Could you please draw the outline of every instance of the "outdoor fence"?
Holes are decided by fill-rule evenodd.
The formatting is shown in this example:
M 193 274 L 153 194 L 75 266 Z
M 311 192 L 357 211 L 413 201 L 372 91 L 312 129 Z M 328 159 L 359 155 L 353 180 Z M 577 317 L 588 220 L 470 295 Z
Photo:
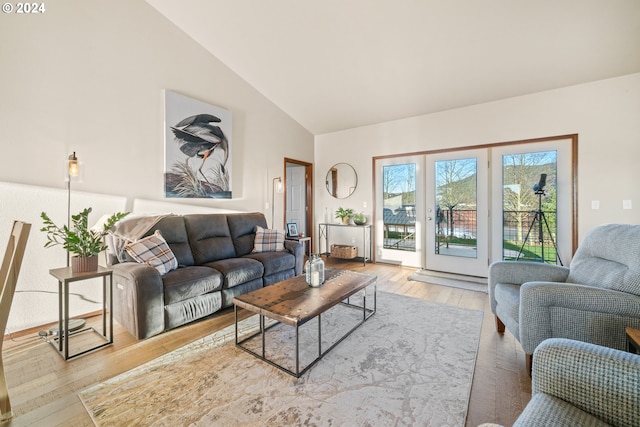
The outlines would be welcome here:
M 520 260 L 535 261 L 556 264 L 557 255 L 556 250 L 556 211 L 542 211 L 543 215 L 536 217 L 536 211 L 503 211 L 503 246 L 502 251 L 504 260 Z M 476 247 L 477 225 L 477 217 L 476 210 L 466 209 L 456 209 L 452 211 L 442 210 L 440 215 L 434 217 L 437 235 L 441 238 L 446 238 L 449 245 L 468 246 Z M 413 222 L 406 222 L 402 224 L 385 223 L 384 238 L 384 248 L 411 251 L 415 251 L 415 217 Z

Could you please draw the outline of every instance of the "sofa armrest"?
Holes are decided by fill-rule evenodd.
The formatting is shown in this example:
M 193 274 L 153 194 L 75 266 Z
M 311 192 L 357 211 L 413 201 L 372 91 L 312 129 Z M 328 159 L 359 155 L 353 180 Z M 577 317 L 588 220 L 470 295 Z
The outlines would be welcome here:
M 112 308 L 115 319 L 138 339 L 143 339 L 163 332 L 165 328 L 164 309 L 164 288 L 161 276 L 156 269 L 147 265 L 133 262 L 124 262 L 112 266 L 114 283 L 114 303 Z
M 609 348 L 567 339 L 555 338 L 544 341 L 536 350 L 533 356 L 532 394 L 545 393 L 556 397 L 614 426 L 623 426 L 640 425 L 640 356 Z
M 493 295 L 495 295 L 495 286 L 499 283 L 505 283 L 519 285 L 532 281 L 559 282 L 565 282 L 569 274 L 569 268 L 560 266 L 541 263 L 518 261 L 499 261 L 491 264 L 489 268 L 488 277 L 488 288 L 492 309 L 495 314 L 496 303 Z
M 304 260 L 305 250 L 304 246 L 301 242 L 293 240 L 285 240 L 284 245 L 286 250 L 293 254 L 295 257 L 295 275 L 298 276 L 302 274 L 304 264 Z
M 564 283 L 528 282 L 522 286 L 520 293 L 520 342 L 525 352 L 531 354 L 539 344 L 547 338 L 558 337 L 565 337 L 621 349 L 625 347 L 625 326 L 640 327 L 640 297 L 616 291 L 583 285 Z

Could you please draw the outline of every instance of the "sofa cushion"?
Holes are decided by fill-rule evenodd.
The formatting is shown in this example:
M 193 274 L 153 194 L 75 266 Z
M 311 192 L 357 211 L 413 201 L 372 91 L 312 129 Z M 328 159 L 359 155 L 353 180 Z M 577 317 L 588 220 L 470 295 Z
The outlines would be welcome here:
M 197 266 L 190 266 L 176 269 L 166 274 L 163 279 L 164 289 L 165 305 L 169 305 L 178 302 L 183 301 L 220 289 L 223 283 L 223 275 L 218 271 L 209 267 Z
M 589 231 L 580 245 L 571 262 L 569 275 L 567 282 L 587 285 L 610 289 L 633 294 L 640 295 L 640 263 L 638 263 L 638 253 L 640 253 L 640 225 L 618 224 L 610 224 L 598 227 Z
M 160 230 L 162 234 L 178 261 L 179 266 L 189 266 L 194 265 L 194 259 L 192 254 L 186 229 L 184 219 L 182 216 L 172 215 L 163 218 L 146 233 L 146 235 L 152 235 L 156 230 Z
M 252 252 L 254 246 L 255 232 L 256 225 L 266 229 L 267 227 L 266 219 L 262 213 L 244 213 L 240 214 L 228 214 L 227 219 L 236 254 L 238 257 L 246 255 Z
M 255 279 L 262 279 L 264 272 L 264 267 L 259 261 L 247 258 L 231 258 L 205 264 L 205 266 L 213 268 L 221 272 L 223 276 L 223 289 L 227 289 Z
M 125 251 L 137 262 L 146 264 L 157 269 L 161 276 L 178 267 L 177 259 L 162 236 L 161 232 L 157 230 L 153 234 L 134 242 L 129 243 L 125 247 Z
M 265 252 L 284 251 L 285 249 L 284 244 L 285 238 L 284 234 L 276 230 L 269 229 L 265 229 L 259 226 L 256 226 L 255 231 L 255 235 L 254 246 L 252 252 L 257 253 Z
M 288 252 L 263 252 L 259 253 L 252 253 L 244 257 L 254 259 L 264 264 L 264 276 L 268 276 L 280 272 L 295 269 L 295 256 Z
M 189 239 L 191 249 L 194 259 L 196 265 L 203 265 L 210 262 L 230 258 L 234 258 L 236 255 L 234 247 L 227 222 L 227 216 L 223 214 L 192 214 L 184 216 L 185 225 Z
M 494 297 L 497 303 L 496 308 L 496 315 L 502 320 L 509 331 L 512 331 L 516 339 L 520 339 L 519 333 L 520 313 L 520 285 L 498 283 L 495 287 L 495 293 Z

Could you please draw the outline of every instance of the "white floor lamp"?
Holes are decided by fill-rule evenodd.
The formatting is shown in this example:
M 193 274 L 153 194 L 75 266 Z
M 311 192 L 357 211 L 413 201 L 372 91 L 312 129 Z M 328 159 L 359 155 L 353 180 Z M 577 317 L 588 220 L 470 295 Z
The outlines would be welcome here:
M 81 171 L 80 164 L 75 151 L 68 157 L 66 164 L 67 195 L 67 227 L 71 228 L 71 181 L 74 179 L 81 181 Z M 74 318 L 69 320 L 69 332 L 75 331 L 81 328 L 86 324 L 86 320 Z M 49 328 L 49 334 L 53 335 L 59 333 L 57 324 Z M 70 267 L 70 253 L 67 249 L 67 261 L 66 266 Z

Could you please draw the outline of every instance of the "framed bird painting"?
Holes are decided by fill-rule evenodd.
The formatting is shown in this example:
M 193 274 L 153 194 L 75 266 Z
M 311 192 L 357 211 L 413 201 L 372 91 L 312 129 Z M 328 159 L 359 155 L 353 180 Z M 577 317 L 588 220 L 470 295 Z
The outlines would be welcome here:
M 165 198 L 232 198 L 231 173 L 231 147 L 232 115 L 230 111 L 188 97 L 165 89 Z

